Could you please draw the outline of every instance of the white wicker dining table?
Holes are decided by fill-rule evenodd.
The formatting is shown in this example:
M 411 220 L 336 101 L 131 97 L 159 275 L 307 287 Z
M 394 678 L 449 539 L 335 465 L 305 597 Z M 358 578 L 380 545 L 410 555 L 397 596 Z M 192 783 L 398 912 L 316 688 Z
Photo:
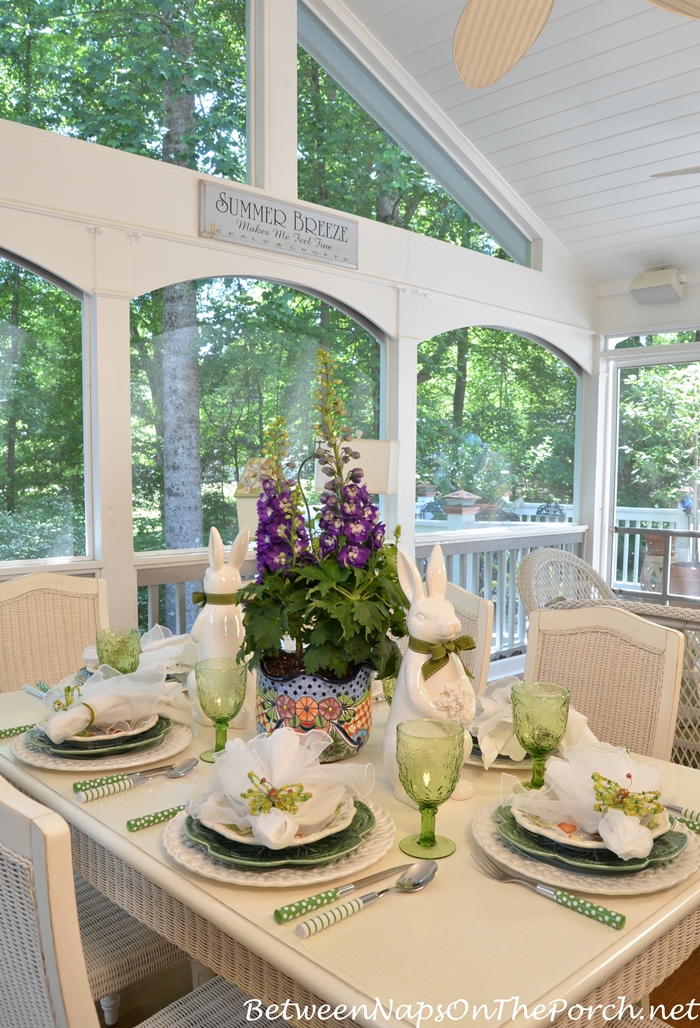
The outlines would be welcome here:
M 80 805 L 71 788 L 85 773 L 44 770 L 15 760 L 8 740 L 0 749 L 0 774 L 61 815 L 72 826 L 75 870 L 118 905 L 261 1002 L 249 1008 L 251 1025 L 261 1009 L 289 1000 L 279 1019 L 317 1028 L 330 1024 L 429 1026 L 450 1022 L 520 1026 L 563 1021 L 562 1005 L 598 1009 L 575 1013 L 584 1024 L 602 1025 L 604 1005 L 637 1000 L 664 980 L 700 943 L 700 871 L 675 887 L 645 895 L 591 898 L 626 915 L 627 925 L 619 932 L 523 889 L 503 886 L 484 877 L 469 856 L 474 844 L 469 823 L 480 809 L 499 798 L 500 773 L 469 766 L 463 773 L 475 786 L 475 796 L 467 802 L 449 801 L 438 811 L 437 828 L 457 842 L 456 854 L 440 862 L 438 874 L 428 888 L 412 896 L 392 894 L 349 920 L 305 940 L 296 935 L 294 922 L 276 925 L 273 909 L 319 891 L 324 887 L 250 888 L 209 879 L 182 868 L 164 850 L 161 824 L 130 835 L 125 821 L 185 802 L 194 783 L 201 785 L 211 771 L 202 763 L 188 779 L 165 780 Z M 406 862 L 397 841 L 417 828 L 418 814 L 392 797 L 381 764 L 381 733 L 385 712 L 379 709 L 369 743 L 355 761 L 373 760 L 378 778 L 371 799 L 394 818 L 397 838 L 385 857 L 363 875 Z M 693 809 L 700 809 L 700 771 L 667 763 L 664 767 L 665 790 Z M 38 702 L 22 692 L 0 694 L 0 729 L 31 723 L 39 712 Z M 177 759 L 197 754 L 211 741 L 212 729 L 195 728 L 195 740 Z M 356 1009 L 343 1020 L 332 1015 L 338 1005 Z

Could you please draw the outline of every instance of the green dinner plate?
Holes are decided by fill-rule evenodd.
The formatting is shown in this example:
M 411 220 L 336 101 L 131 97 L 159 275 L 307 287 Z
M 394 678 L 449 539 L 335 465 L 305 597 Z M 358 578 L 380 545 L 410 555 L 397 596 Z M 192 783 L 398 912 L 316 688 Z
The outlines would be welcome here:
M 360 801 L 355 800 L 356 813 L 350 825 L 341 832 L 323 838 L 312 844 L 279 850 L 236 843 L 203 826 L 196 818 L 189 816 L 185 819 L 184 830 L 188 840 L 204 850 L 213 858 L 225 864 L 261 871 L 285 867 L 302 867 L 324 864 L 350 853 L 359 848 L 366 837 L 375 827 L 375 818 L 368 806 Z
M 647 858 L 635 858 L 625 861 L 608 850 L 587 850 L 575 849 L 527 832 L 517 823 L 509 808 L 500 806 L 495 813 L 499 821 L 497 828 L 499 836 L 514 849 L 538 861 L 568 870 L 590 875 L 624 875 L 636 873 L 656 864 L 664 863 L 674 859 L 685 849 L 689 838 L 682 832 L 670 831 L 655 840 Z
M 113 744 L 100 740 L 91 745 L 88 740 L 79 746 L 68 743 L 54 744 L 39 728 L 31 729 L 26 733 L 27 741 L 36 748 L 67 759 L 90 759 L 143 749 L 157 744 L 173 726 L 172 720 L 160 716 L 158 721 L 147 731 L 125 740 L 117 736 Z

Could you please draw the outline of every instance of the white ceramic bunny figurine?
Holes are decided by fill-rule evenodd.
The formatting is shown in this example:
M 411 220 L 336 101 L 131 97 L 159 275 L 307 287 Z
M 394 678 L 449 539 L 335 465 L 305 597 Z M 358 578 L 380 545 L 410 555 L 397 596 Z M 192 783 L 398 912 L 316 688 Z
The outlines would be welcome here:
M 400 784 L 396 759 L 396 725 L 404 720 L 419 719 L 442 719 L 458 721 L 466 727 L 475 717 L 475 699 L 474 692 L 459 655 L 453 652 L 446 652 L 447 661 L 426 679 L 423 666 L 431 657 L 428 647 L 422 652 L 412 649 L 410 642 L 400 668 L 383 740 L 384 764 L 396 797 L 415 807 Z M 445 597 L 447 577 L 441 547 L 437 544 L 432 550 L 426 573 L 427 595 L 415 563 L 405 551 L 399 549 L 397 565 L 400 584 L 410 603 L 407 621 L 409 636 L 417 642 L 432 645 L 451 642 L 461 636 L 462 628 L 452 605 Z M 473 793 L 473 787 L 461 778 L 452 797 L 456 799 L 468 799 Z M 471 736 L 465 730 L 465 759 L 471 751 Z
M 210 566 L 206 571 L 203 584 L 206 601 L 199 613 L 189 634 L 199 647 L 199 659 L 237 656 L 244 639 L 244 627 L 241 607 L 233 601 L 233 595 L 242 585 L 240 569 L 247 555 L 250 533 L 247 527 L 240 532 L 232 545 L 228 563 L 224 563 L 224 548 L 218 529 L 211 527 L 209 539 L 209 556 Z M 234 728 L 248 728 L 252 722 L 255 699 L 255 675 L 249 672 L 245 699 L 241 711 L 231 723 Z M 196 687 L 193 680 L 188 686 L 196 693 Z M 192 672 L 190 679 L 195 680 Z

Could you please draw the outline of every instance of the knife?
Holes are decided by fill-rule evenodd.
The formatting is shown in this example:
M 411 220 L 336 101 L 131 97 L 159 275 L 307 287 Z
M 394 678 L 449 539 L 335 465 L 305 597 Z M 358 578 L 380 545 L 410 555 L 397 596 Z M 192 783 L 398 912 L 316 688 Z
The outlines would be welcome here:
M 684 818 L 694 822 L 700 821 L 700 811 L 696 811 L 689 809 L 677 804 L 667 803 L 663 806 L 668 810 L 680 815 Z
M 384 870 L 363 878 L 353 883 L 331 889 L 304 899 L 298 902 L 274 910 L 274 918 L 277 923 L 281 924 L 314 910 L 334 902 L 339 898 L 361 887 L 372 884 L 381 880 L 401 873 L 412 865 L 409 863 Z

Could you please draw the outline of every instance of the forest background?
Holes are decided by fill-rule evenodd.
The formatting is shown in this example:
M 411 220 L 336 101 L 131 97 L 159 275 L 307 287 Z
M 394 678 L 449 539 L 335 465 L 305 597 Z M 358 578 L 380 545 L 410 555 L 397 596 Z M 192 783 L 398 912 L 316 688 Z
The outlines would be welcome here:
M 317 348 L 328 348 L 338 361 L 351 422 L 369 438 L 379 435 L 380 345 L 372 335 L 336 308 L 286 286 L 243 279 L 175 283 L 132 301 L 131 338 L 135 550 L 204 545 L 213 523 L 230 542 L 238 529 L 232 490 L 248 459 L 261 454 L 263 427 L 277 413 L 286 417 L 297 462 L 312 452 L 313 367 Z M 5 0 L 0 13 L 0 117 L 236 180 L 245 180 L 245 2 L 232 0 Z M 417 479 L 437 483 L 441 492 L 464 487 L 488 500 L 572 501 L 576 383 L 574 374 L 547 349 L 503 331 L 471 326 L 423 342 L 419 350 Z M 85 553 L 80 301 L 7 260 L 0 260 L 0 560 Z M 298 71 L 299 197 L 480 251 L 492 259 L 511 259 L 313 59 L 300 48 Z M 632 453 L 621 503 L 647 505 L 652 493 L 663 506 L 677 487 L 662 456 L 663 418 L 659 416 L 656 445 L 645 462 Z M 688 406 L 682 387 L 668 402 Z

